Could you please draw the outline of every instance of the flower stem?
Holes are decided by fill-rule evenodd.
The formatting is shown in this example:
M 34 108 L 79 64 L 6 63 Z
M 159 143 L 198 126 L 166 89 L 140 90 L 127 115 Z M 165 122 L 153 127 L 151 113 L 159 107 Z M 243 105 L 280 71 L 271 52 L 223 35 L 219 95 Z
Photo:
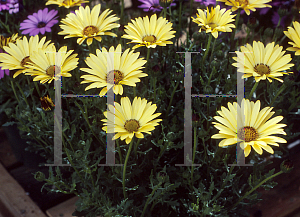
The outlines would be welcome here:
M 89 122 L 87 115 L 83 110 L 80 105 L 79 105 L 77 101 L 75 101 L 76 106 L 80 109 L 89 127 L 92 133 L 99 142 L 100 143 L 104 145 L 100 139 L 96 135 Z
M 27 98 L 26 98 L 24 93 L 22 89 L 18 83 L 17 81 L 16 84 L 18 87 L 26 103 L 28 107 L 29 109 L 30 107 L 28 103 Z
M 40 99 L 41 95 L 37 82 L 32 82 L 34 83 L 39 96 Z
M 238 200 L 238 202 L 233 205 L 230 209 L 229 211 L 231 210 L 240 203 L 243 199 L 249 195 L 263 184 L 269 180 L 283 173 L 283 171 L 281 171 L 265 179 L 249 191 L 242 197 Z
M 129 157 L 133 144 L 133 137 L 130 143 L 129 147 L 125 160 L 123 171 L 123 180 L 122 178 L 123 191 L 124 199 L 128 198 L 127 197 L 127 195 L 125 189 L 125 182 L 126 168 L 128 161 Z
M 166 18 L 166 14 L 167 10 L 166 8 L 163 9 L 164 17 L 165 18 Z
M 214 41 L 211 54 L 210 58 L 209 63 L 211 63 L 213 57 L 213 53 L 215 46 L 216 42 L 216 38 L 214 38 Z
M 144 215 L 150 200 L 151 200 L 152 197 L 155 192 L 160 186 L 162 184 L 160 181 L 159 183 L 152 191 L 150 195 L 147 200 L 142 213 L 141 217 L 145 216 Z
M 250 100 L 253 94 L 257 87 L 259 82 L 256 82 L 253 87 L 248 97 L 249 101 Z
M 121 0 L 121 12 L 120 19 L 120 23 L 123 24 L 124 12 L 124 0 Z
M 207 57 L 209 50 L 212 38 L 212 34 L 209 34 L 208 44 L 207 42 L 207 44 L 205 53 L 203 58 L 202 63 L 204 65 L 206 57 Z
M 192 182 L 194 182 L 193 178 L 194 166 L 193 168 L 195 157 L 195 155 L 197 147 L 197 127 L 194 127 L 194 143 L 193 156 L 192 160 L 191 173 L 191 187 L 192 187 L 194 183 Z
M 134 149 L 135 155 L 136 158 L 137 156 L 137 148 L 141 140 L 140 137 L 135 145 Z
M 20 103 L 20 102 L 15 90 L 15 89 L 12 79 L 10 80 L 13 91 L 16 98 L 18 102 L 19 105 Z
M 286 86 L 284 83 L 280 88 L 278 92 L 277 92 L 275 96 L 272 100 L 269 106 L 272 106 L 278 96 L 283 92 L 286 87 Z
M 235 28 L 233 30 L 230 41 L 231 42 L 231 46 L 230 50 L 232 50 L 234 45 L 234 39 L 236 31 L 238 24 L 239 19 L 241 11 L 242 10 L 238 9 L 237 15 L 235 19 Z
M 166 113 L 167 115 L 169 111 L 172 104 L 173 98 L 176 90 L 179 84 L 179 82 L 176 82 L 176 84 L 171 95 L 171 98 L 167 109 Z
M 180 1 L 179 10 L 179 23 L 177 33 L 178 33 L 177 42 L 177 51 L 179 46 L 179 41 L 181 30 L 181 21 L 182 7 L 182 1 Z
M 123 160 L 122 159 L 121 148 L 120 150 L 119 140 L 118 139 L 116 140 L 117 146 L 119 151 L 118 152 L 120 160 L 120 164 L 124 164 L 122 162 Z

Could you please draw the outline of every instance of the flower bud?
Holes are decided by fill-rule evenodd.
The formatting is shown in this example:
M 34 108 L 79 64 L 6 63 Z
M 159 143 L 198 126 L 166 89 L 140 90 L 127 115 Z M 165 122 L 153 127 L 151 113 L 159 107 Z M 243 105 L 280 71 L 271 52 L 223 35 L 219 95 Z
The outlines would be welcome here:
M 205 31 L 201 31 L 203 32 L 197 32 L 193 33 L 192 37 L 194 38 L 195 42 L 205 42 L 206 38 L 206 34 Z
M 279 8 L 277 14 L 278 12 L 278 14 L 282 19 L 282 17 L 287 15 L 288 13 L 287 9 L 285 9 Z
M 273 29 L 269 28 L 266 28 L 264 32 L 264 36 L 267 37 L 272 37 L 273 35 L 273 31 L 274 33 Z
M 219 68 L 220 64 L 220 62 L 216 60 L 213 60 L 211 63 L 211 67 L 213 68 L 216 67 L 214 68 Z
M 12 108 L 7 108 L 4 110 L 7 116 L 10 117 L 13 111 Z
M 199 126 L 200 122 L 200 118 L 199 114 L 192 114 L 192 126 L 195 127 Z
M 279 27 L 275 29 L 275 35 L 278 39 L 279 38 L 281 37 L 283 33 L 283 29 L 280 27 Z
M 282 162 L 280 166 L 282 172 L 287 173 L 289 173 L 293 170 L 294 166 L 292 161 L 290 160 L 286 160 Z
M 77 158 L 81 158 L 83 156 L 83 152 L 81 150 L 77 150 L 74 155 L 76 159 Z
M 259 25 L 259 21 L 254 17 L 253 17 L 249 19 L 247 24 L 248 28 L 253 29 L 254 29 Z
M 45 180 L 45 174 L 39 171 L 34 175 L 34 177 L 37 181 L 41 182 Z
M 157 176 L 157 180 L 162 183 L 168 182 L 169 181 L 169 177 L 168 176 L 165 172 L 162 171 L 158 173 Z
M 293 6 L 291 10 L 292 15 L 295 16 L 299 16 L 299 9 L 295 6 Z
M 222 59 L 223 61 L 224 56 L 224 52 L 220 50 L 219 49 L 216 53 L 216 57 L 219 59 Z
M 161 7 L 166 8 L 170 6 L 173 1 L 174 0 L 159 0 L 159 3 Z

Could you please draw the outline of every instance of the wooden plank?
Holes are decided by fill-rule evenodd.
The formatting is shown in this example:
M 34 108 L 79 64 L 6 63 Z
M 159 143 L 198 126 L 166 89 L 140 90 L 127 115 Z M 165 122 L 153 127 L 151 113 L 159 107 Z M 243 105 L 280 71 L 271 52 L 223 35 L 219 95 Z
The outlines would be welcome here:
M 259 210 L 261 211 L 263 217 L 265 216 L 276 217 L 299 217 L 300 207 L 300 163 L 299 152 L 292 152 L 296 150 L 290 150 L 292 154 L 288 157 L 294 162 L 294 170 L 290 173 L 285 173 L 278 176 L 272 179 L 279 184 L 269 191 L 265 191 L 262 187 L 258 192 L 262 193 L 261 199 L 263 200 L 249 209 L 251 217 L 254 217 L 256 212 Z M 276 167 L 276 172 L 279 171 L 279 165 L 284 160 L 280 159 L 273 160 L 273 164 L 269 165 L 269 169 Z
M 71 215 L 75 210 L 76 207 L 75 204 L 78 199 L 78 197 L 74 197 L 70 199 L 50 209 L 46 211 L 46 214 L 50 217 L 61 217 L 59 216 L 68 217 L 75 217 Z M 96 217 L 100 217 L 102 216 L 98 216 Z
M 74 197 L 54 207 L 47 210 L 46 213 L 49 217 L 57 217 L 61 216 L 66 217 L 73 217 L 72 214 L 75 210 L 76 207 L 75 204 L 78 199 L 78 197 Z
M 3 129 L 4 128 L 0 128 L 0 160 L 4 167 L 6 168 L 10 167 L 18 162 L 12 150 L 5 133 Z
M 46 217 L 46 216 L 24 191 L 24 190 L 14 179 L 5 169 L 1 163 L 0 166 L 0 212 L 2 216 L 9 217 Z

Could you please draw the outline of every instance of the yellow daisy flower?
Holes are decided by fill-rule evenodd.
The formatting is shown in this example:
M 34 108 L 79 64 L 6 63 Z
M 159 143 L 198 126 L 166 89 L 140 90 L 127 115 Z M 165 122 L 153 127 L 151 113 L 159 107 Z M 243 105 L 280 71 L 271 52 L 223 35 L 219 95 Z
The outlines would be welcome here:
M 258 99 L 255 103 L 251 101 L 243 99 L 241 107 L 235 102 L 232 104 L 228 102 L 228 109 L 222 106 L 221 111 L 217 111 L 220 116 L 216 116 L 213 118 L 219 122 L 213 122 L 214 126 L 219 130 L 219 133 L 212 136 L 211 138 L 216 139 L 223 139 L 219 144 L 220 147 L 228 146 L 233 144 L 240 143 L 241 148 L 244 149 L 245 158 L 249 155 L 251 151 L 251 147 L 258 153 L 261 155 L 263 151 L 262 149 L 272 154 L 274 153 L 273 149 L 268 145 L 279 146 L 277 143 L 284 143 L 288 142 L 284 139 L 276 136 L 272 136 L 272 134 L 278 134 L 287 135 L 282 128 L 286 126 L 286 124 L 277 124 L 284 118 L 281 116 L 274 117 L 270 119 L 275 112 L 270 112 L 273 108 L 267 107 L 263 108 L 260 112 L 260 102 Z M 245 119 L 243 124 L 243 115 Z M 237 126 L 241 126 L 239 130 Z
M 132 53 L 135 51 L 129 51 L 129 47 L 121 56 L 122 50 L 120 43 L 115 50 L 113 46 L 108 51 L 103 47 L 101 52 L 98 48 L 96 51 L 97 56 L 93 54 L 86 58 L 85 63 L 91 68 L 81 68 L 79 69 L 86 72 L 92 75 L 84 75 L 80 77 L 86 79 L 80 83 L 93 83 L 88 86 L 84 89 L 87 90 L 93 88 L 99 88 L 104 87 L 100 93 L 101 97 L 107 93 L 107 88 L 113 88 L 114 93 L 122 95 L 123 93 L 123 89 L 122 85 L 136 86 L 136 82 L 140 82 L 140 77 L 144 77 L 149 75 L 142 73 L 141 69 L 146 68 L 142 66 L 145 65 L 146 61 L 144 58 L 138 58 L 140 53 Z M 114 76 L 113 80 L 110 80 L 112 75 Z M 109 51 L 112 55 L 108 54 Z
M 10 70 L 19 69 L 18 71 L 14 73 L 13 77 L 15 78 L 16 77 L 27 69 L 27 66 L 24 66 L 30 62 L 31 62 L 31 56 L 33 52 L 39 50 L 37 49 L 42 49 L 44 50 L 49 46 L 50 40 L 45 43 L 46 37 L 43 37 L 39 42 L 39 38 L 37 34 L 36 36 L 31 36 L 28 42 L 26 35 L 21 39 L 17 39 L 16 44 L 12 43 L 9 43 L 9 46 L 4 46 L 3 49 L 8 53 L 0 53 L 0 67 L 2 67 L 2 69 L 8 69 Z M 50 45 L 53 44 L 52 42 Z
M 80 0 L 48 0 L 48 3 L 47 1 L 46 5 L 55 4 L 59 6 L 60 7 L 64 6 L 62 7 L 68 8 L 76 6 L 81 6 L 82 3 L 87 3 L 90 1 Z
M 125 140 L 128 145 L 131 141 L 134 135 L 138 138 L 144 138 L 143 132 L 149 134 L 155 129 L 155 126 L 160 125 L 157 123 L 163 120 L 161 119 L 154 119 L 162 114 L 160 113 L 154 113 L 157 108 L 156 104 L 153 104 L 149 101 L 148 104 L 146 99 L 142 99 L 139 97 L 135 97 L 133 101 L 132 106 L 128 97 L 121 97 L 121 105 L 115 101 L 115 106 L 109 105 L 109 113 L 114 116 L 113 120 L 102 119 L 101 121 L 105 122 L 104 125 L 103 130 L 109 133 L 118 133 L 113 136 L 113 140 L 120 138 L 121 140 Z M 107 131 L 107 121 L 115 128 Z M 107 119 L 107 111 L 105 111 L 104 114 Z
M 0 49 L 3 49 L 4 46 L 8 46 L 9 43 L 13 43 L 15 44 L 17 39 L 19 39 L 22 37 L 18 36 L 18 33 L 15 33 L 17 34 L 13 34 L 11 37 L 5 38 L 4 36 L 0 35 Z
M 151 16 L 150 21 L 148 16 L 142 18 L 140 17 L 130 21 L 133 23 L 128 23 L 124 31 L 128 34 L 121 37 L 132 40 L 132 41 L 126 44 L 133 43 L 139 43 L 131 49 L 135 49 L 142 46 L 146 46 L 148 48 L 156 48 L 157 45 L 162 46 L 166 46 L 166 44 L 173 44 L 173 42 L 167 40 L 171 39 L 171 38 L 175 37 L 174 33 L 177 31 L 171 31 L 172 27 L 172 23 L 168 21 L 164 18 L 160 17 L 157 20 L 157 15 L 155 14 Z
M 211 12 L 209 12 L 208 8 L 205 10 L 198 9 L 198 13 L 196 18 L 191 17 L 193 22 L 197 23 L 200 27 L 199 32 L 202 32 L 200 31 L 205 29 L 206 33 L 210 33 L 216 38 L 218 37 L 218 33 L 219 31 L 224 32 L 232 32 L 231 28 L 235 28 L 235 24 L 228 24 L 231 22 L 235 20 L 233 18 L 237 15 L 231 15 L 231 11 L 226 11 L 226 9 L 221 9 L 220 11 L 220 6 L 218 5 L 217 4 L 216 8 L 211 7 Z
M 113 10 L 106 9 L 100 16 L 101 3 L 93 7 L 91 12 L 89 6 L 84 7 L 79 7 L 79 10 L 75 10 L 75 14 L 69 13 L 66 18 L 61 21 L 64 25 L 59 26 L 64 30 L 57 34 L 64 35 L 68 35 L 63 38 L 79 37 L 76 42 L 80 45 L 87 39 L 87 43 L 88 45 L 92 44 L 94 38 L 100 42 L 102 41 L 101 35 L 108 35 L 116 37 L 117 35 L 111 32 L 105 32 L 114 28 L 118 28 L 120 25 L 114 22 L 120 19 L 114 15 L 108 16 Z
M 263 43 L 254 41 L 253 43 L 253 47 L 249 44 L 246 45 L 246 47 L 242 46 L 241 49 L 242 52 L 236 52 L 238 57 L 233 57 L 233 59 L 238 62 L 231 64 L 238 68 L 238 72 L 244 73 L 243 78 L 245 78 L 253 76 L 257 83 L 258 81 L 268 79 L 269 83 L 273 81 L 269 78 L 275 79 L 281 82 L 284 81 L 276 77 L 282 76 L 284 74 L 293 73 L 291 72 L 282 72 L 282 71 L 291 69 L 289 68 L 295 65 L 291 63 L 288 64 L 292 59 L 290 54 L 284 55 L 285 51 L 282 51 L 283 47 L 278 45 L 277 44 L 274 48 L 275 42 L 270 43 L 265 47 Z
M 292 51 L 296 51 L 295 55 L 300 55 L 300 26 L 299 22 L 295 21 L 293 23 L 294 28 L 289 26 L 288 29 L 288 31 L 284 31 L 284 33 L 287 37 L 293 41 L 294 42 L 287 42 L 292 45 L 294 46 L 292 47 L 287 48 L 287 50 Z
M 216 0 L 220 2 L 225 2 L 226 5 L 231 6 L 232 6 L 231 10 L 234 11 L 238 10 L 239 8 L 244 9 L 247 15 L 250 15 L 250 10 L 252 11 L 256 11 L 256 8 L 263 8 L 268 7 L 272 8 L 272 6 L 265 3 L 271 2 L 273 0 Z
M 27 66 L 29 68 L 24 71 L 26 75 L 36 76 L 32 81 L 40 81 L 40 83 L 44 83 L 48 81 L 49 84 L 54 78 L 56 80 L 55 73 L 57 69 L 60 76 L 69 77 L 73 76 L 69 72 L 77 67 L 79 58 L 75 58 L 77 54 L 70 55 L 74 50 L 67 51 L 67 45 L 59 49 L 58 53 L 56 53 L 56 49 L 54 45 L 50 45 L 46 51 L 40 49 L 32 54 L 30 58 L 32 62 L 29 62 Z

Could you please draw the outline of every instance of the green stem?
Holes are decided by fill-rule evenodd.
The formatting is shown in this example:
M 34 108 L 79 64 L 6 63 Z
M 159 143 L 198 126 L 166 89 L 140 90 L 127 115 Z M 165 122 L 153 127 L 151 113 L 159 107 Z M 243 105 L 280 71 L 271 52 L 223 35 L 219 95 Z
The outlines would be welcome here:
M 195 39 L 191 44 L 188 50 L 188 52 L 190 52 L 195 43 Z
M 154 98 L 154 103 L 156 100 L 156 77 L 154 76 L 152 80 L 153 82 Z
M 209 50 L 212 38 L 212 34 L 209 34 L 208 44 L 207 42 L 207 44 L 205 53 L 203 58 L 202 63 L 204 65 L 206 57 L 207 57 Z
M 195 155 L 197 147 L 197 134 L 196 130 L 197 132 L 197 127 L 194 127 L 194 143 L 193 156 L 192 160 L 191 173 L 191 188 L 194 184 L 193 175 L 194 170 L 194 166 L 192 165 L 194 165 Z
M 180 1 L 179 10 L 179 23 L 177 33 L 178 31 L 177 44 L 177 51 L 179 46 L 179 41 L 181 30 L 181 21 L 182 7 L 182 1 Z
M 88 118 L 86 114 L 81 107 L 77 102 L 76 100 L 75 102 L 76 106 L 80 109 L 89 127 L 92 133 L 99 142 L 100 143 L 104 145 L 100 139 L 96 135 L 91 126 L 89 122 Z
M 275 96 L 272 100 L 269 106 L 271 107 L 275 101 L 278 96 L 283 92 L 286 87 L 284 83 L 280 88 L 278 92 L 277 92 Z
M 133 90 L 134 99 L 136 96 L 136 87 L 134 85 Z
M 231 174 L 234 168 L 234 166 L 231 166 L 231 167 L 222 185 L 220 190 L 218 192 L 210 202 L 211 203 L 217 199 L 221 194 L 224 189 L 224 186 L 225 188 L 227 182 L 229 181 L 229 177 Z
M 129 157 L 133 144 L 133 138 L 130 143 L 129 147 L 125 160 L 123 171 L 123 180 L 122 178 L 123 191 L 124 199 L 128 198 L 127 197 L 127 195 L 125 189 L 125 182 L 126 168 L 128 161 Z
M 166 14 L 167 10 L 165 7 L 163 10 L 164 18 L 166 18 Z
M 145 213 L 150 200 L 151 200 L 152 197 L 155 192 L 160 186 L 162 184 L 160 181 L 159 183 L 152 191 L 150 195 L 147 200 L 142 213 L 141 217 L 143 217 Z
M 34 82 L 34 83 L 39 96 L 39 99 L 41 96 L 42 98 L 41 93 L 38 86 L 37 82 L 32 81 Z
M 120 23 L 123 24 L 124 12 L 124 0 L 121 0 L 121 12 L 120 19 Z
M 149 68 L 149 64 L 150 52 L 150 48 L 147 48 L 147 55 L 146 62 L 147 60 L 146 65 L 146 71 L 148 75 L 149 73 L 148 74 Z
M 136 158 L 137 156 L 137 149 L 139 144 L 141 140 L 140 137 L 135 145 L 134 149 L 135 155 Z
M 216 42 L 216 38 L 214 38 L 214 41 L 211 54 L 210 58 L 209 63 L 211 63 L 213 57 L 213 53 L 215 46 Z
M 72 159 L 69 153 L 68 152 L 68 151 L 65 144 L 64 140 L 63 139 L 63 143 L 68 159 L 70 162 L 72 166 L 72 167 L 78 175 L 82 183 L 84 183 L 84 180 L 77 169 L 72 161 Z M 71 147 L 72 147 L 71 143 L 69 141 L 66 136 L 64 132 L 63 131 L 63 135 L 66 139 Z
M 10 80 L 13 91 L 16 98 L 18 102 L 19 105 L 20 103 L 18 96 L 17 96 L 15 88 L 13 83 L 14 83 L 10 77 L 11 80 Z
M 31 84 L 29 80 L 28 76 L 26 76 L 27 82 L 30 90 L 31 90 Z M 31 93 L 30 92 L 32 102 L 34 103 L 32 104 L 35 104 L 35 100 L 34 99 L 31 91 L 30 91 Z
M 300 70 L 300 63 L 297 68 L 297 72 L 298 71 Z
M 231 45 L 231 48 L 230 49 L 232 50 L 234 46 L 234 39 L 237 27 L 238 27 L 238 23 L 241 11 L 242 10 L 238 9 L 237 15 L 235 19 L 235 28 L 233 30 L 230 41 Z
M 118 152 L 120 160 L 120 164 L 123 164 L 122 161 L 123 163 L 121 151 L 119 143 L 119 141 L 117 138 L 116 143 L 119 151 Z
M 281 22 L 282 17 L 280 17 L 277 25 L 276 28 L 278 28 Z M 272 41 L 276 42 L 277 38 L 275 35 L 275 32 L 272 39 Z
M 168 113 L 172 104 L 173 98 L 176 90 L 179 84 L 179 82 L 176 82 L 176 84 L 171 95 L 171 98 L 167 109 L 166 113 L 168 116 Z
M 253 94 L 257 87 L 259 82 L 255 82 L 255 83 L 248 97 L 249 101 L 251 99 Z
M 28 107 L 29 109 L 30 107 L 28 103 L 27 98 L 26 98 L 24 93 L 22 89 L 18 83 L 17 81 L 16 84 L 18 87 L 26 103 Z
M 191 17 L 192 17 L 193 10 L 193 6 L 194 0 L 190 0 L 190 9 L 189 24 L 189 34 L 188 34 L 191 39 L 192 34 L 191 25 L 192 21 Z
M 229 211 L 230 211 L 236 206 L 245 198 L 258 188 L 263 184 L 269 180 L 283 173 L 283 171 L 281 171 L 265 179 L 256 186 L 253 188 L 242 197 L 238 200 L 238 202 L 233 205 Z

